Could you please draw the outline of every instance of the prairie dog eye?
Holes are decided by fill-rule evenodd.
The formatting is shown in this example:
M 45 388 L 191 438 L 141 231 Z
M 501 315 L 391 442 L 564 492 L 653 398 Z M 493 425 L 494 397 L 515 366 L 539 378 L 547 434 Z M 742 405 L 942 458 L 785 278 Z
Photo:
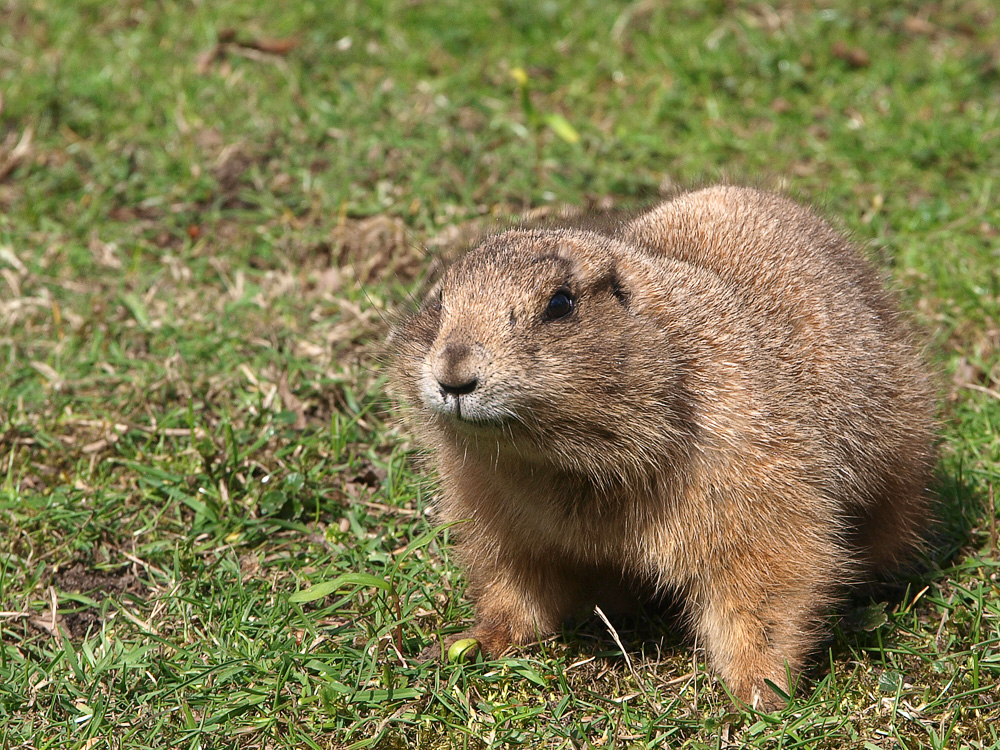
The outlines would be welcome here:
M 545 311 L 545 317 L 548 321 L 563 318 L 570 314 L 574 308 L 575 303 L 568 290 L 559 290 L 553 295 L 549 301 Z

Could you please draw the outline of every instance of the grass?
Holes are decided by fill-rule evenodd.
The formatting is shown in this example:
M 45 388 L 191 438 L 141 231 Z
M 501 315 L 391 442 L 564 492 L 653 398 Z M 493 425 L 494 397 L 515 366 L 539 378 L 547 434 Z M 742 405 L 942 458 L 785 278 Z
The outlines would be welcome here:
M 490 7 L 458 2 L 168 3 L 8 0 L 0 4 L 0 748 L 582 747 L 1000 747 L 1000 555 L 994 487 L 1000 479 L 1000 15 L 988 0 L 822 4 L 505 2 Z M 780 187 L 819 205 L 882 260 L 923 328 L 943 383 L 942 521 L 928 570 L 895 595 L 853 602 L 787 711 L 768 716 L 736 708 L 695 651 L 651 621 L 618 628 L 635 673 L 602 623 L 592 622 L 505 659 L 447 666 L 417 658 L 436 634 L 461 631 L 472 615 L 443 530 L 426 514 L 433 487 L 418 472 L 414 449 L 385 400 L 375 352 L 394 308 L 405 304 L 434 255 L 454 251 L 453 238 L 481 222 L 544 205 L 642 204 L 674 184 L 694 184 L 721 176 Z M 298 602 L 293 592 L 336 582 L 324 597 Z

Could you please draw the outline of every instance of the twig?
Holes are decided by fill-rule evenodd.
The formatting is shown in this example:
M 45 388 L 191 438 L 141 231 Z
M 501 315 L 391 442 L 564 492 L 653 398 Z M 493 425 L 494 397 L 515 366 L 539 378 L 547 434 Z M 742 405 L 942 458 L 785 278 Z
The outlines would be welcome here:
M 58 624 L 57 620 L 58 616 L 58 608 L 56 592 L 54 586 L 49 586 L 51 613 L 51 627 L 50 631 L 52 635 L 57 636 L 59 635 Z
M 599 606 L 595 605 L 594 610 L 606 626 L 625 659 L 627 666 L 637 681 L 641 684 L 641 681 L 634 667 L 630 657 L 623 645 L 617 632 L 608 619 L 603 611 Z
M 697 675 L 697 670 L 688 673 L 661 683 L 662 686 L 670 686 L 681 683 L 681 682 L 696 679 Z
M 172 585 L 174 584 L 174 580 L 166 571 L 123 550 L 120 553 L 127 559 L 133 563 L 142 567 L 147 571 L 151 571 L 158 574 Z
M 947 604 L 939 626 L 935 636 L 935 644 L 939 643 L 945 626 L 950 616 L 951 608 L 955 595 L 953 592 Z
M 0 162 L 0 181 L 2 181 L 19 165 L 28 158 L 31 152 L 31 148 L 33 136 L 33 129 L 27 128 L 22 134 L 18 142 Z
M 696 636 L 693 649 L 692 650 L 692 671 L 694 676 L 692 684 L 693 690 L 693 702 L 694 710 L 698 711 L 698 640 Z
M 961 386 L 969 389 L 984 393 L 1000 400 L 1000 392 L 990 388 L 971 383 L 966 383 Z
M 414 516 L 418 515 L 418 510 L 410 509 L 387 505 L 375 502 L 355 500 L 353 504 L 361 505 L 371 509 L 386 513 L 390 513 L 406 517 Z
M 991 483 L 989 487 L 990 530 L 992 549 L 995 552 L 1000 553 L 1000 546 L 998 538 L 997 519 L 997 509 L 994 497 L 994 485 Z
M 594 610 L 606 626 L 625 659 L 627 665 L 629 669 L 646 699 L 655 709 L 661 713 L 663 712 L 663 707 L 648 690 L 646 685 L 640 677 L 634 667 L 631 659 L 624 647 L 617 632 L 608 619 L 603 611 L 599 606 L 595 605 Z
M 123 606 L 118 603 L 117 609 L 124 617 L 144 631 L 144 634 L 149 634 L 157 637 L 159 634 L 156 628 L 152 625 L 131 612 Z

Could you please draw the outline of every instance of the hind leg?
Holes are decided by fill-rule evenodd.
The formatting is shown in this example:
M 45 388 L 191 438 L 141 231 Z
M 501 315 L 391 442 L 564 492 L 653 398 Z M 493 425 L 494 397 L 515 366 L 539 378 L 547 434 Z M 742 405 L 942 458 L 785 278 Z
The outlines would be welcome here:
M 837 562 L 831 558 L 825 565 L 813 564 L 803 569 L 802 560 L 789 557 L 766 569 L 754 569 L 743 564 L 713 571 L 703 579 L 703 584 L 690 590 L 689 609 L 699 641 L 706 647 L 711 663 L 738 700 L 759 710 L 771 711 L 781 707 L 785 700 L 767 685 L 770 681 L 788 696 L 806 659 L 821 638 L 817 626 L 831 602 L 837 579 Z
M 865 568 L 874 572 L 892 571 L 904 564 L 920 546 L 921 535 L 927 524 L 929 513 L 927 496 L 921 484 L 911 482 L 906 484 L 896 483 L 886 489 L 876 503 L 860 511 L 856 529 L 855 542 Z

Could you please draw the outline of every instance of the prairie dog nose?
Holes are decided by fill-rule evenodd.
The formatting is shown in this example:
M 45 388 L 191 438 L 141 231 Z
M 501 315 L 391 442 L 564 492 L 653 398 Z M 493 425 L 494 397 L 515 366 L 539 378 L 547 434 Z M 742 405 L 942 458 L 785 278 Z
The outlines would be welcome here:
M 442 391 L 447 395 L 452 395 L 456 396 L 468 394 L 475 390 L 478 384 L 478 378 L 473 377 L 465 382 L 454 384 L 448 384 L 441 380 L 437 380 Z
M 442 391 L 446 395 L 458 396 L 468 394 L 475 390 L 479 381 L 472 355 L 472 347 L 465 343 L 448 342 L 441 351 L 437 358 L 433 369 L 433 373 Z

